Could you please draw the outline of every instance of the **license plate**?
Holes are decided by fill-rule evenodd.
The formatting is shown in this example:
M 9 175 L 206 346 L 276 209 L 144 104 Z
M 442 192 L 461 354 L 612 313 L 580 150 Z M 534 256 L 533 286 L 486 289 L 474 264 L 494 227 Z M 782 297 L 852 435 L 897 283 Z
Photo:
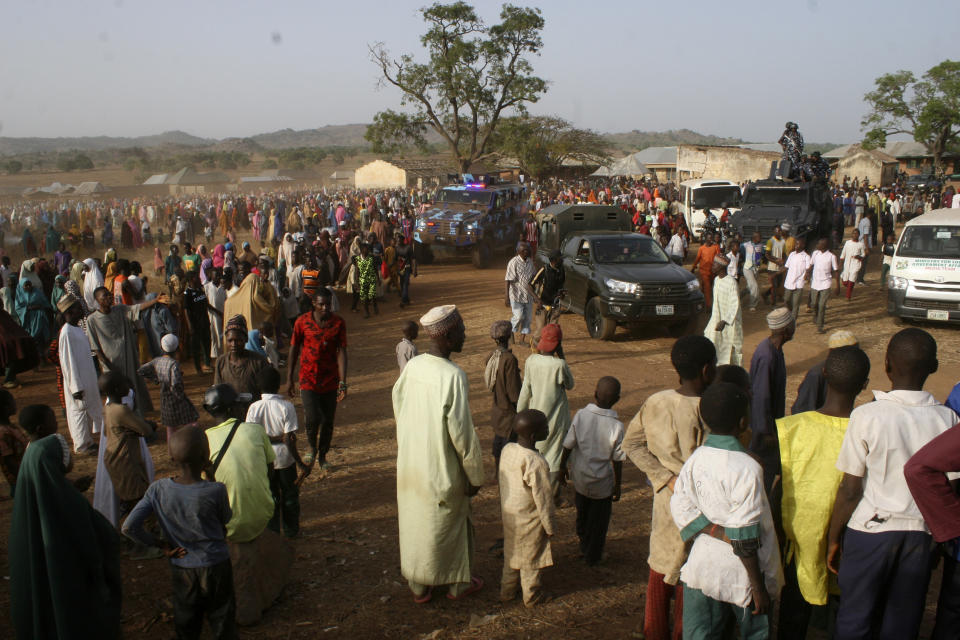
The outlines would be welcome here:
M 931 310 L 933 309 L 927 311 L 927 319 L 931 320 L 948 321 L 949 319 L 949 311 L 943 310 Z
M 674 314 L 674 305 L 656 305 L 655 309 L 656 315 L 661 316 L 666 316 Z

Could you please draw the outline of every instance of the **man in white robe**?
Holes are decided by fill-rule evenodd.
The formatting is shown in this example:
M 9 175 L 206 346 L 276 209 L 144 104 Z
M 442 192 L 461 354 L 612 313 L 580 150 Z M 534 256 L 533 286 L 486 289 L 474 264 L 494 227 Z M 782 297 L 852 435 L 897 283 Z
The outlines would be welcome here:
M 91 355 L 88 337 L 78 325 L 83 316 L 83 311 L 79 299 L 67 292 L 56 304 L 66 320 L 58 337 L 58 352 L 63 378 L 63 386 L 67 423 L 76 452 L 91 452 L 97 450 L 94 435 L 102 432 L 103 424 L 102 404 L 99 393 L 97 372 Z
M 743 337 L 742 313 L 737 281 L 728 275 L 727 267 L 730 260 L 719 254 L 714 260 L 712 269 L 714 274 L 713 295 L 714 300 L 709 321 L 703 334 L 714 343 L 717 353 L 717 365 L 731 364 L 741 366 Z
M 419 320 L 433 342 L 431 350 L 408 362 L 393 388 L 392 399 L 397 428 L 397 491 L 401 572 L 407 580 L 416 603 L 429 601 L 434 586 L 449 585 L 448 598 L 459 599 L 483 587 L 483 581 L 471 574 L 474 540 L 470 499 L 483 483 L 483 466 L 479 441 L 473 425 L 468 398 L 469 382 L 463 370 L 449 360 L 450 353 L 460 353 L 465 337 L 464 324 L 454 304 L 434 308 Z

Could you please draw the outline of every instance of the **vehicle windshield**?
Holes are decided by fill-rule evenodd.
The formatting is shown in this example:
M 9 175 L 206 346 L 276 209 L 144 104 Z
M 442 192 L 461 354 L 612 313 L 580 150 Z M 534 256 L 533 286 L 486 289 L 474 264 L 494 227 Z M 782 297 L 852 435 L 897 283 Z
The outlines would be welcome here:
M 955 260 L 960 259 L 960 226 L 945 226 L 908 226 L 903 233 L 896 253 L 898 257 L 950 259 Z
M 622 238 L 600 238 L 593 241 L 593 249 L 596 262 L 603 264 L 629 264 L 668 263 L 669 259 L 656 241 L 648 237 L 624 237 Z
M 438 195 L 437 202 L 448 203 L 483 205 L 485 207 L 490 207 L 493 196 L 493 192 L 483 190 L 456 189 L 442 189 Z
M 755 189 L 747 190 L 744 200 L 744 205 L 750 204 L 755 205 L 792 206 L 806 204 L 806 195 L 798 189 Z
M 702 187 L 694 190 L 692 200 L 697 208 L 720 208 L 724 202 L 729 206 L 734 206 L 739 203 L 741 194 L 738 186 L 716 186 L 714 187 Z

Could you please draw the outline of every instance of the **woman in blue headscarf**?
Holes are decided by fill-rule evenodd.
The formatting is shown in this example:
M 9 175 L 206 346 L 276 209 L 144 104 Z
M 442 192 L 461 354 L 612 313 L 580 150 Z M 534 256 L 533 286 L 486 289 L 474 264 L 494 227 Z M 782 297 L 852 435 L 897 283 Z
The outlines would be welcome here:
M 66 294 L 65 285 L 67 279 L 62 275 L 56 275 L 54 286 L 50 298 L 51 306 L 55 308 L 60 299 Z
M 253 330 L 248 333 L 248 339 L 246 347 L 246 351 L 250 351 L 266 357 L 266 352 L 263 346 L 263 341 L 260 330 Z
M 33 338 L 39 353 L 43 354 L 51 339 L 50 318 L 53 308 L 41 288 L 35 287 L 33 282 L 28 279 L 21 279 L 18 283 L 15 301 L 15 308 L 22 327 Z

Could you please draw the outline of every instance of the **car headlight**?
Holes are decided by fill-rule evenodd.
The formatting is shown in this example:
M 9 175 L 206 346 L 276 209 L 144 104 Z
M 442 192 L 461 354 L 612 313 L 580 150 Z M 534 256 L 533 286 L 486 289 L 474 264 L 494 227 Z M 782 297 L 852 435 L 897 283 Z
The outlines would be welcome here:
M 696 279 L 692 279 L 686 283 L 687 291 L 691 292 L 700 290 L 700 282 Z
M 908 286 L 908 280 L 902 277 L 890 276 L 888 279 L 888 288 L 892 290 L 906 290 Z
M 636 294 L 639 290 L 639 285 L 635 283 L 627 282 L 610 278 L 606 278 L 604 283 L 611 293 L 628 294 Z

